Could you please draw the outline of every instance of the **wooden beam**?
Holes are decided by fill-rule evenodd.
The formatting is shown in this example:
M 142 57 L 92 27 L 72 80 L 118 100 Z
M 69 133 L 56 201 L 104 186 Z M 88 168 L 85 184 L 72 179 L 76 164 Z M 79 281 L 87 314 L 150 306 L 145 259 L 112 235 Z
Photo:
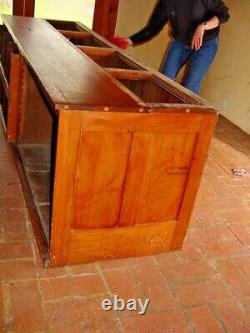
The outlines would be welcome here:
M 114 54 L 117 52 L 115 50 L 111 48 L 101 47 L 97 47 L 85 46 L 77 45 L 77 46 L 81 51 L 90 56 L 92 55 L 103 56 Z
M 57 30 L 66 37 L 68 38 L 79 39 L 91 39 L 93 38 L 91 34 L 87 32 L 76 31 L 62 30 Z
M 104 37 L 108 39 L 114 36 L 116 25 L 118 10 L 119 0 L 96 0 L 95 3 L 95 9 L 94 14 L 93 25 L 92 29 Z
M 34 17 L 35 4 L 35 0 L 13 0 L 13 15 L 24 16 Z
M 105 70 L 109 72 L 112 76 L 119 80 L 145 80 L 152 76 L 152 73 L 145 71 L 126 69 L 109 68 L 105 68 Z

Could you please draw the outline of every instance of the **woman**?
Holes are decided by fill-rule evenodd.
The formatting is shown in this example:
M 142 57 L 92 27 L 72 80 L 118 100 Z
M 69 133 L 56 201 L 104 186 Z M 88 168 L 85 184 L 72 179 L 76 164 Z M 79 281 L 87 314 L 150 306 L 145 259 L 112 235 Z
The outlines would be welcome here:
M 128 38 L 122 38 L 116 37 L 111 41 L 124 49 L 131 45 L 135 45 L 146 42 L 158 34 L 167 22 L 169 22 L 173 39 L 170 46 L 164 63 L 162 69 L 162 73 L 172 79 L 175 79 L 180 69 L 184 64 L 188 65 L 182 85 L 195 93 L 199 92 L 201 83 L 211 64 L 217 51 L 220 25 L 229 19 L 228 9 L 222 0 L 158 0 L 157 4 L 147 25 L 140 31 Z

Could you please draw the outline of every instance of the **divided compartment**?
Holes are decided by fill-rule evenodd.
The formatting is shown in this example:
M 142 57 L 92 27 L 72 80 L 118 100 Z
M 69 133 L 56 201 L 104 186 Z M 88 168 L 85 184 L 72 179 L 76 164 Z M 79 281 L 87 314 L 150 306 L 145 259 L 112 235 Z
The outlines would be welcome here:
M 94 36 L 87 32 L 82 31 L 78 31 L 70 32 L 66 30 L 58 30 L 73 44 L 79 46 L 90 46 L 101 47 L 105 47 L 105 44 L 100 41 L 94 37 Z
M 93 35 L 83 28 L 82 26 L 75 22 L 70 21 L 50 20 L 45 20 L 52 26 L 61 33 L 71 42 L 75 45 L 86 46 L 96 46 L 96 47 L 100 46 L 105 47 L 106 45 L 93 36 Z
M 105 69 L 125 87 L 140 99 L 143 103 L 185 103 L 185 101 L 171 92 L 168 88 L 167 83 L 162 84 L 156 80 L 152 74 L 138 65 L 125 58 L 122 54 L 111 48 L 103 48 L 83 46 L 78 46 L 81 50 L 100 66 Z
M 58 20 L 50 19 L 46 19 L 46 21 L 56 29 L 59 30 L 77 31 L 83 31 L 83 28 L 76 22 L 72 21 Z
M 82 51 L 84 53 L 87 55 L 100 66 L 104 68 L 128 69 L 132 70 L 135 69 L 140 69 L 140 67 L 135 65 L 131 63 L 127 60 L 120 54 L 116 51 L 111 48 L 86 47 L 79 47 Z
M 118 81 L 122 84 L 137 96 L 145 103 L 150 103 L 154 104 L 161 103 L 179 103 L 181 104 L 186 102 L 177 96 L 175 96 L 172 92 L 167 89 L 167 86 L 158 84 L 154 79 L 152 75 L 151 77 L 139 79 L 124 79 L 120 77 Z

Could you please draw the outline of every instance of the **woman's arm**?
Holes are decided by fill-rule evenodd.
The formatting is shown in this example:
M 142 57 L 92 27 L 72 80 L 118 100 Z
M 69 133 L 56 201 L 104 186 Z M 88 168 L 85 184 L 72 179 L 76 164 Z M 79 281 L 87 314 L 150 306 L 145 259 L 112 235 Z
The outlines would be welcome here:
M 205 32 L 205 30 L 210 30 L 215 28 L 219 26 L 220 22 L 217 16 L 213 16 L 212 18 L 204 22 L 199 25 L 198 26 L 194 34 L 191 45 L 191 48 L 196 50 L 197 51 L 199 50 L 202 45 L 203 41 L 203 37 Z
M 210 19 L 204 22 L 199 25 L 198 26 L 194 34 L 191 45 L 192 49 L 199 50 L 202 45 L 203 41 L 203 38 L 205 30 L 209 30 L 213 29 L 217 27 L 221 24 L 227 22 L 230 17 L 229 12 L 228 14 L 228 9 L 225 5 L 224 1 L 220 0 L 207 0 L 205 1 L 207 9 L 211 12 L 212 16 Z
M 149 40 L 158 34 L 162 29 L 167 22 L 168 20 L 167 0 L 159 0 L 158 1 L 150 18 L 147 24 L 143 29 L 136 33 L 131 36 L 130 36 L 129 40 L 134 44 L 143 43 Z
M 219 24 L 223 24 L 223 23 L 227 22 L 230 17 L 228 10 L 228 8 L 222 0 L 206 0 L 206 5 L 207 9 L 211 12 L 211 16 L 215 16 L 218 18 L 219 22 Z

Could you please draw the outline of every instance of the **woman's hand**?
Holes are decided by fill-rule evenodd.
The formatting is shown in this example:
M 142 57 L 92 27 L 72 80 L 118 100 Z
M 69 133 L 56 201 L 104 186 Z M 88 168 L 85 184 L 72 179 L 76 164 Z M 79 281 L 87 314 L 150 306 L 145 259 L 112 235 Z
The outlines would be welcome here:
M 123 49 L 126 49 L 133 44 L 130 38 L 129 38 L 114 37 L 110 39 L 110 42 Z
M 199 25 L 198 26 L 193 36 L 192 42 L 191 44 L 191 48 L 196 50 L 197 52 L 201 47 L 203 42 L 203 38 L 205 30 L 205 24 L 203 23 Z

